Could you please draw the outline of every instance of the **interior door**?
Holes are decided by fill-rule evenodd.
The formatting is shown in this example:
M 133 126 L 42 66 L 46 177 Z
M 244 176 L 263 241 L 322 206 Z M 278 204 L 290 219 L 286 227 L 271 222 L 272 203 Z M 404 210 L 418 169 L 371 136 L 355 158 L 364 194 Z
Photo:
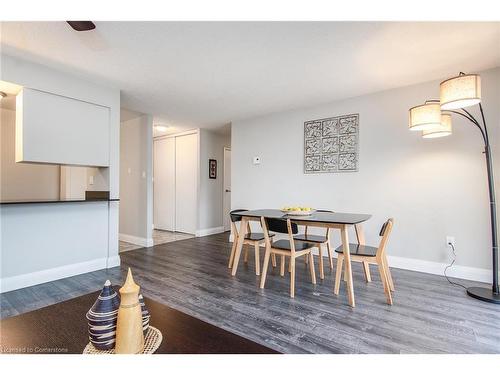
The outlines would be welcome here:
M 189 134 L 176 137 L 175 156 L 176 183 L 175 196 L 176 207 L 175 214 L 175 221 L 176 231 L 185 233 L 196 234 L 197 221 L 197 217 L 198 161 L 198 134 Z
M 225 232 L 231 229 L 229 213 L 231 209 L 231 150 L 225 147 L 224 149 L 223 184 L 223 223 Z
M 176 202 L 175 187 L 175 138 L 165 138 L 154 141 L 153 169 L 154 183 L 153 181 L 154 197 L 154 228 L 163 230 L 175 231 L 175 206 Z

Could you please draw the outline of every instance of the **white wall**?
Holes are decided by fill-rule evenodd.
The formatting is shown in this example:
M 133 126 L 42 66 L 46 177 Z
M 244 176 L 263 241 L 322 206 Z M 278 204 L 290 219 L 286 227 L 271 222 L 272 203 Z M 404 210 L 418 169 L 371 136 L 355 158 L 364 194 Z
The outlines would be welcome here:
M 94 203 L 59 204 L 47 205 L 21 205 L 1 207 L 1 290 L 5 291 L 94 270 L 119 265 L 118 248 L 118 202 L 99 202 Z M 109 185 L 111 198 L 119 198 L 119 124 L 120 94 L 118 89 L 111 89 L 47 67 L 1 54 L 1 79 L 26 87 L 98 104 L 110 108 L 109 127 Z M 99 229 L 93 230 L 95 223 L 101 223 Z M 43 262 L 38 261 L 40 254 L 45 258 Z
M 1 184 L 0 195 L 2 201 L 11 200 L 23 200 L 30 199 L 34 200 L 55 199 L 59 198 L 60 175 L 59 166 L 52 165 L 24 164 L 15 162 L 15 111 L 10 109 L 0 108 L 1 139 L 0 152 L 0 169 L 1 175 L 0 186 Z
M 223 153 L 224 147 L 230 147 L 231 141 L 229 136 L 223 135 L 203 129 L 200 130 L 200 186 L 199 209 L 199 230 L 200 234 L 222 232 L 223 230 Z M 217 179 L 209 179 L 208 164 L 209 159 L 213 159 L 217 160 Z
M 121 239 L 145 246 L 152 246 L 152 146 L 152 116 L 144 115 L 121 123 L 120 140 L 121 144 L 120 155 L 120 184 L 121 188 L 120 197 L 120 222 L 119 227 Z
M 371 213 L 374 217 L 364 225 L 368 243 L 378 243 L 378 231 L 383 221 L 390 217 L 395 217 L 395 225 L 387 252 L 402 266 L 410 268 L 417 263 L 442 273 L 442 264 L 449 261 L 449 251 L 446 247 L 445 236 L 450 235 L 456 237 L 457 265 L 475 274 L 471 278 L 491 280 L 491 254 L 489 204 L 483 146 L 479 132 L 469 123 L 453 116 L 453 136 L 429 140 L 422 139 L 419 133 L 408 131 L 408 109 L 429 99 L 439 98 L 439 81 L 436 81 L 331 103 L 315 107 L 274 114 L 244 121 L 232 121 L 232 208 L 248 207 L 253 208 L 280 207 L 286 205 L 303 205 L 343 212 Z M 360 155 L 359 172 L 351 173 L 307 175 L 303 174 L 303 125 L 304 121 L 359 112 L 360 118 Z M 500 188 L 500 68 L 482 72 L 483 103 L 494 153 L 496 187 Z M 252 156 L 261 156 L 261 165 L 252 165 Z

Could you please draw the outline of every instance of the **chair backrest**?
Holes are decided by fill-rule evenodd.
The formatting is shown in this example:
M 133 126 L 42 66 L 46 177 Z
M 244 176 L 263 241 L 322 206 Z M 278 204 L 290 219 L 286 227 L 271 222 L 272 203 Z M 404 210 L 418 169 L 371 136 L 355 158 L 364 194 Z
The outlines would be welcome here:
M 236 223 L 241 221 L 242 219 L 242 215 L 237 214 L 248 210 L 246 209 L 235 209 L 230 212 L 230 216 L 232 229 L 235 236 L 239 236 L 238 226 L 237 228 Z M 251 232 L 250 224 L 248 222 L 247 224 L 247 234 L 250 234 Z
M 230 218 L 233 223 L 241 221 L 242 217 L 243 216 L 237 214 L 240 212 L 248 211 L 245 209 L 235 209 L 230 212 Z
M 287 219 L 265 218 L 264 218 L 266 225 L 267 229 L 270 231 L 278 233 L 284 233 L 289 234 L 287 223 Z M 292 234 L 297 234 L 298 232 L 298 225 L 294 223 L 291 223 L 291 226 Z
M 285 219 L 269 218 L 261 217 L 261 223 L 263 230 L 266 242 L 266 246 L 272 246 L 270 240 L 269 231 L 280 233 L 284 233 L 288 234 L 292 257 L 295 253 L 295 244 L 293 235 L 298 233 L 298 224 L 292 223 L 290 219 Z
M 394 220 L 393 218 L 389 218 L 382 226 L 380 230 L 379 235 L 381 239 L 377 252 L 377 254 L 383 254 L 385 251 L 386 246 L 391 232 L 394 224 Z

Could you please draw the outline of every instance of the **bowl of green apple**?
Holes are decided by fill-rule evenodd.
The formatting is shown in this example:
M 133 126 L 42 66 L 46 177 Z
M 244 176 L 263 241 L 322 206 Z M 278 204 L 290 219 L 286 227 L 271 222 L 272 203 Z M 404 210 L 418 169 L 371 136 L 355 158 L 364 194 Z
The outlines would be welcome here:
M 315 209 L 314 209 L 310 207 L 290 206 L 286 206 L 281 209 L 282 212 L 288 215 L 293 216 L 308 216 L 315 212 Z

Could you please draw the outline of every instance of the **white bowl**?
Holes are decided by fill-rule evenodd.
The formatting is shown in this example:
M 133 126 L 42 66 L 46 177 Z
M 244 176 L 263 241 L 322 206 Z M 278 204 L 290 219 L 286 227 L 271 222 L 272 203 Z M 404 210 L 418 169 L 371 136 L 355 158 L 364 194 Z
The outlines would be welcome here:
M 312 215 L 315 211 L 316 210 L 304 211 L 300 211 L 284 210 L 280 210 L 284 213 L 290 216 L 307 216 Z

